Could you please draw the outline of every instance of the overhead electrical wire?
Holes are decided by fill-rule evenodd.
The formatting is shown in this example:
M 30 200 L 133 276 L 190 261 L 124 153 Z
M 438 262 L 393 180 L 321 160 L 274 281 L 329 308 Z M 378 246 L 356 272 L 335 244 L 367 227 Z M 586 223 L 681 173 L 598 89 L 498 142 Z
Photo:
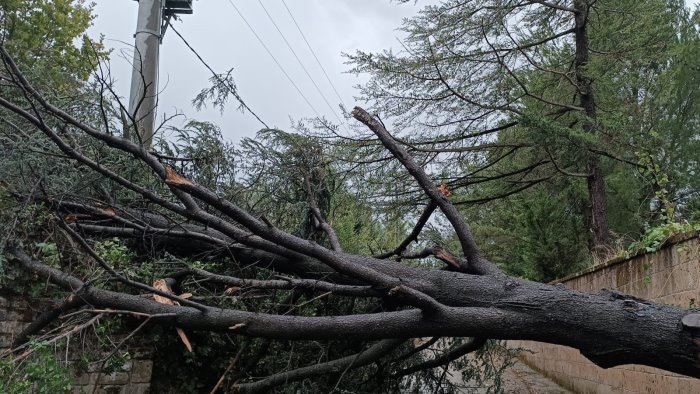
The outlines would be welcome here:
M 282 0 L 282 4 L 283 4 L 299 32 L 311 53 L 319 66 L 323 72 L 324 75 L 331 86 L 339 101 L 339 102 L 345 106 L 344 102 L 334 84 L 320 61 L 316 53 L 313 48 L 310 44 L 302 30 L 300 26 L 297 22 L 294 16 L 284 0 Z
M 223 84 L 242 106 L 246 109 L 266 128 L 270 128 L 250 107 L 246 104 L 237 92 L 234 86 L 230 86 L 226 81 L 222 80 L 220 76 L 207 64 L 201 56 L 188 42 L 175 28 L 171 23 L 167 23 L 176 34 L 190 50 L 199 60 L 212 74 L 215 79 L 221 84 Z
M 231 5 L 241 18 L 256 38 L 261 45 L 266 51 L 296 90 L 306 103 L 312 110 L 317 117 L 321 117 L 319 113 L 303 93 L 299 87 L 289 75 L 267 46 L 247 20 L 232 0 L 228 0 L 229 4 Z
M 272 16 L 264 5 L 261 0 L 258 0 L 258 2 L 264 11 L 268 18 L 274 26 L 281 37 L 307 76 L 314 86 L 316 90 L 322 98 L 326 105 L 329 109 L 334 115 L 340 124 L 343 124 L 343 122 L 338 115 L 336 111 L 332 106 L 306 67 L 303 63 L 298 55 L 292 46 L 286 38 Z

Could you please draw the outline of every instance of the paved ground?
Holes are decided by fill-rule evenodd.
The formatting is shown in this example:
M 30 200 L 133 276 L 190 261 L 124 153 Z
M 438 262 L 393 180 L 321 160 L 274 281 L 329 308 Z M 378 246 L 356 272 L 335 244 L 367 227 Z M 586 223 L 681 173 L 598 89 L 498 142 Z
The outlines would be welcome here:
M 560 386 L 521 362 L 517 362 L 514 366 L 510 368 L 505 372 L 504 379 L 506 381 L 505 388 L 505 392 L 509 394 L 574 394 L 574 393 Z
M 576 394 L 564 388 L 532 369 L 518 360 L 514 365 L 506 370 L 503 377 L 505 384 L 504 391 L 508 394 Z M 463 389 L 463 394 L 485 394 L 488 389 Z M 451 379 L 458 379 L 459 374 L 453 374 Z

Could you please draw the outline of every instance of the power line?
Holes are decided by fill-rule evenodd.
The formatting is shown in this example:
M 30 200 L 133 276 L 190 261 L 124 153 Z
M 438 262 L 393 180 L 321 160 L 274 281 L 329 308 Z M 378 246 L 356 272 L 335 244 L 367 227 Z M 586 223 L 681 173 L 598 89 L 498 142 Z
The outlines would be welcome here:
M 338 116 L 337 112 L 331 105 L 328 100 L 323 93 L 314 79 L 309 72 L 289 42 L 286 38 L 277 24 L 262 2 L 261 0 L 258 0 L 258 2 L 266 14 L 269 19 L 272 23 L 287 46 L 292 53 L 303 70 L 329 109 L 334 115 L 340 124 L 344 123 Z
M 242 106 L 246 109 L 264 126 L 269 129 L 269 126 L 248 106 L 238 94 L 237 90 L 234 86 L 230 86 L 228 82 L 221 79 L 219 75 L 207 64 L 200 55 L 187 41 L 175 28 L 172 24 L 168 23 L 173 31 L 174 31 L 183 42 L 194 54 L 205 67 L 211 72 L 214 77 L 220 84 L 224 85 Z
M 289 75 L 282 66 L 262 40 L 241 12 L 235 5 L 232 0 L 228 0 L 229 3 L 235 10 L 256 38 L 276 64 L 289 81 L 300 95 L 313 111 L 317 117 L 321 117 L 318 112 Z
M 323 72 L 327 80 L 331 86 L 339 101 L 344 105 L 344 101 L 341 97 L 339 93 L 319 59 L 314 50 L 307 39 L 289 8 L 284 0 L 281 0 L 283 4 L 294 23 L 307 46 L 319 66 Z

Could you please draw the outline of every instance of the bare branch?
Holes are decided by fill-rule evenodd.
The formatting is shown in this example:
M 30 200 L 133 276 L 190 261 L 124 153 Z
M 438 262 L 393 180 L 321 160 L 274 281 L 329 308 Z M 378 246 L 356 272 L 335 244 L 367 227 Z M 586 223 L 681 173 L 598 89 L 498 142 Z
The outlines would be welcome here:
M 378 342 L 365 350 L 356 354 L 344 357 L 331 361 L 276 374 L 259 381 L 251 383 L 246 383 L 235 386 L 240 392 L 249 394 L 267 392 L 279 385 L 302 380 L 311 377 L 334 372 L 358 368 L 372 363 L 385 356 L 404 342 L 404 340 L 398 339 L 389 339 Z
M 381 259 L 387 258 L 396 255 L 402 255 L 403 253 L 411 242 L 416 241 L 422 230 L 437 207 L 437 205 L 432 199 L 424 209 L 411 232 L 393 251 L 384 253 L 374 257 Z
M 193 268 L 192 268 L 169 275 L 169 277 L 178 277 L 184 274 L 191 273 L 203 278 L 210 282 L 219 283 L 239 287 L 243 290 L 248 289 L 266 289 L 289 290 L 301 289 L 312 291 L 330 292 L 336 295 L 346 296 L 369 297 L 382 297 L 386 294 L 378 291 L 369 286 L 360 286 L 340 285 L 319 280 L 286 278 L 275 280 L 267 280 L 245 279 L 211 273 L 204 270 Z
M 575 13 L 576 11 L 575 9 L 558 4 L 550 2 L 543 0 L 528 0 L 529 3 L 533 3 L 540 4 L 549 8 L 555 9 L 557 10 Z
M 29 337 L 37 333 L 50 324 L 61 315 L 66 312 L 82 307 L 86 303 L 82 299 L 73 295 L 69 295 L 61 304 L 54 308 L 41 314 L 35 319 L 16 336 L 10 348 L 17 348 L 26 343 L 29 339 Z
M 469 265 L 468 269 L 481 274 L 498 275 L 503 275 L 502 271 L 489 262 L 481 258 L 480 253 L 469 228 L 458 211 L 448 198 L 439 191 L 437 187 L 420 166 L 415 161 L 406 150 L 395 141 L 381 123 L 360 107 L 355 107 L 351 114 L 373 131 L 384 145 L 401 163 L 416 180 L 423 190 L 445 215 L 453 227 L 459 239 L 464 253 L 468 260 Z
M 447 350 L 435 358 L 417 364 L 394 373 L 394 376 L 399 377 L 409 375 L 422 370 L 435 368 L 446 365 L 448 363 L 475 351 L 481 348 L 486 342 L 486 338 L 473 338 L 465 343 Z
M 315 195 L 310 182 L 309 176 L 305 171 L 304 176 L 304 182 L 307 193 L 309 204 L 313 214 L 319 225 L 327 235 L 332 247 L 335 251 L 341 252 L 342 250 L 341 244 L 335 231 L 326 220 L 317 203 Z
M 90 246 L 85 239 L 71 228 L 62 220 L 60 222 L 61 227 L 69 233 L 71 237 L 79 243 L 86 253 L 92 257 L 98 264 L 115 278 L 126 285 L 155 294 L 180 303 L 184 305 L 198 309 L 203 312 L 207 311 L 209 307 L 180 297 L 168 292 L 163 291 L 139 282 L 133 281 L 118 273 L 100 256 Z

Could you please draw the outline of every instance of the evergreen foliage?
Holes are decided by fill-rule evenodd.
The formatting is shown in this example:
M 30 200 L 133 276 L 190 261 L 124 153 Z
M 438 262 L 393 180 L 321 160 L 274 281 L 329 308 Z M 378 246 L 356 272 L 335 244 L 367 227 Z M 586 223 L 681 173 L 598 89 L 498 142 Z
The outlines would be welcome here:
M 699 229 L 693 222 L 700 219 L 700 182 L 697 154 L 700 149 L 700 13 L 690 14 L 681 0 L 599 1 L 590 4 L 588 27 L 590 60 L 575 70 L 576 46 L 571 37 L 573 18 L 570 12 L 534 2 L 444 0 L 404 22 L 405 52 L 357 53 L 347 56 L 355 72 L 372 76 L 361 93 L 397 132 L 395 137 L 427 172 L 444 197 L 459 207 L 485 254 L 509 274 L 546 283 L 591 265 L 589 163 L 598 159 L 607 187 L 608 222 L 615 241 L 607 255 L 629 248 L 657 248 L 671 233 Z M 319 263 L 321 252 L 342 246 L 344 263 L 395 250 L 425 211 L 435 208 L 411 174 L 374 136 L 357 131 L 340 137 L 338 128 L 320 119 L 298 124 L 295 131 L 265 129 L 236 145 L 225 141 L 218 125 L 195 120 L 165 129 L 151 152 L 129 151 L 105 138 L 96 138 L 47 111 L 36 110 L 58 133 L 52 140 L 24 118 L 2 108 L 0 131 L 0 248 L 19 245 L 48 266 L 90 281 L 90 286 L 129 295 L 146 294 L 129 280 L 149 285 L 164 276 L 176 279 L 174 291 L 213 308 L 282 316 L 333 317 L 403 311 L 415 306 L 387 297 L 351 297 L 302 286 L 287 288 L 280 284 L 298 279 L 294 264 L 309 262 L 299 253 L 272 243 L 227 216 L 217 202 L 235 205 L 265 223 L 270 234 L 284 232 L 304 241 L 314 259 L 304 270 L 304 280 L 361 287 L 368 292 L 385 292 L 387 287 L 365 282 Z M 103 44 L 80 37 L 92 21 L 91 6 L 76 0 L 0 1 L 4 46 L 53 103 L 105 137 L 121 136 L 125 127 L 119 105 L 105 77 Z M 139 333 L 153 339 L 156 350 L 154 392 L 200 392 L 211 389 L 224 373 L 222 391 L 234 392 L 237 384 L 251 384 L 260 378 L 369 352 L 378 344 L 353 337 L 306 341 L 244 337 L 232 332 L 189 332 L 195 351 L 186 352 L 170 323 L 148 325 Z M 401 371 L 433 359 L 428 352 L 414 353 L 417 343 L 401 341 L 387 343 L 389 357 L 277 386 L 274 392 L 454 392 L 461 386 L 444 378 L 451 364 L 468 379 L 491 386 L 490 392 L 500 392 L 501 374 L 515 355 L 498 341 L 487 341 L 471 356 L 404 376 Z M 447 215 L 435 214 L 417 238 L 382 262 L 435 271 L 459 271 L 464 258 L 449 254 L 461 248 Z M 21 368 L 2 360 L 0 378 L 25 390 L 30 386 L 15 379 L 21 374 L 58 393 L 71 385 L 47 350 L 39 346 L 36 359 Z M 13 270 L 0 252 L 0 284 L 22 292 L 65 298 L 69 293 Z M 189 211 L 190 196 L 173 186 L 172 174 L 216 194 L 216 201 L 199 198 L 202 207 Z M 143 321 L 128 314 L 98 327 L 105 338 L 119 328 L 136 329 Z M 581 110 L 582 80 L 591 81 L 597 104 L 595 118 Z M 476 338 L 437 339 L 427 350 L 439 354 L 446 348 L 470 345 Z M 223 106 L 226 98 L 216 89 L 200 93 L 196 104 Z M 0 85 L 2 98 L 34 104 L 16 85 Z M 231 284 L 211 276 L 220 275 L 250 283 L 274 283 L 276 287 Z M 129 358 L 118 351 L 116 359 L 105 364 L 115 368 Z M 89 246 L 82 248 L 70 229 L 77 230 Z M 56 138 L 68 140 L 69 148 L 58 149 Z M 69 160 L 73 150 L 86 160 Z M 552 1 L 567 9 L 571 1 Z M 249 243 L 270 247 L 261 252 Z

